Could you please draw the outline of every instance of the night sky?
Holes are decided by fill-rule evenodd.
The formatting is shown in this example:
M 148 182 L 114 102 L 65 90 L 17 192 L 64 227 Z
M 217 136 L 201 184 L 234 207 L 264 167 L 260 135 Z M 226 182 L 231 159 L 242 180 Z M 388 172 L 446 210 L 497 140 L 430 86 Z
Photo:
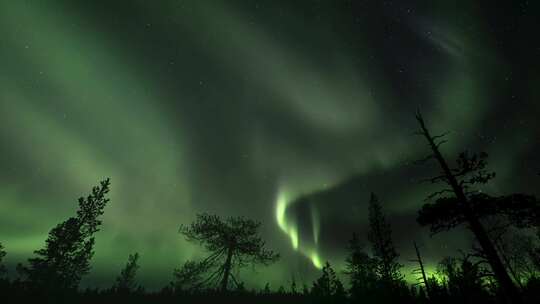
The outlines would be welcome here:
M 367 205 L 371 191 L 378 195 L 391 222 L 404 273 L 411 276 L 414 240 L 420 244 L 430 272 L 441 258 L 469 248 L 471 237 L 465 229 L 433 236 L 416 223 L 416 212 L 434 187 L 418 181 L 437 173 L 436 165 L 418 166 L 412 162 L 429 154 L 427 145 L 416 135 L 415 110 L 420 108 L 434 133 L 451 131 L 443 153 L 453 160 L 463 149 L 489 152 L 490 167 L 498 176 L 484 190 L 494 195 L 518 192 L 540 195 L 540 121 L 540 49 L 537 1 L 459 1 L 261 1 L 5 1 L 0 2 L 0 240 L 8 252 L 6 261 L 14 277 L 14 266 L 42 247 L 50 229 L 76 212 L 78 196 L 85 195 L 103 178 L 111 177 L 112 188 L 101 231 L 97 235 L 92 272 L 82 281 L 85 286 L 109 287 L 130 253 L 137 251 L 141 254 L 139 281 L 149 288 L 162 287 L 172 279 L 172 270 L 188 259 L 198 259 L 205 254 L 198 246 L 187 243 L 178 232 L 179 225 L 190 223 L 200 211 L 227 216 L 245 216 L 262 222 L 262 233 L 269 246 L 283 256 L 276 265 L 241 271 L 249 286 L 288 284 L 292 276 L 309 284 L 327 259 L 340 271 L 345 259 L 347 241 L 355 230 L 366 240 Z

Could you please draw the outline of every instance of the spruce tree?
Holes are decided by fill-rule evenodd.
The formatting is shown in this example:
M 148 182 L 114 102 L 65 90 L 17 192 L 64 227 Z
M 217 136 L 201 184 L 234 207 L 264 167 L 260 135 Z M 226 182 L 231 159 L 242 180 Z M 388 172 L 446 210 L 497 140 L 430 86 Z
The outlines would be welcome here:
M 334 297 L 338 298 L 342 298 L 345 296 L 345 292 L 343 286 L 341 282 L 337 277 L 335 272 L 332 268 L 328 261 L 323 268 L 321 277 L 314 282 L 312 287 L 311 294 L 317 297 L 322 298 Z
M 369 206 L 369 225 L 368 240 L 370 241 L 372 248 L 373 256 L 375 260 L 377 274 L 382 283 L 386 285 L 393 285 L 402 280 L 402 274 L 399 272 L 402 265 L 398 263 L 399 255 L 395 249 L 392 239 L 392 233 L 390 224 L 387 222 L 380 203 L 373 192 L 371 195 Z
M 116 278 L 115 289 L 120 292 L 131 292 L 136 289 L 137 285 L 136 280 L 135 281 L 137 271 L 139 268 L 138 261 L 139 253 L 129 254 L 128 261 L 125 266 L 121 271 L 119 276 Z
M 350 291 L 351 296 L 356 299 L 364 299 L 373 292 L 377 281 L 377 277 L 375 260 L 368 255 L 362 248 L 357 234 L 354 232 L 352 238 L 349 242 L 349 254 L 346 260 L 346 268 L 345 273 L 350 279 L 351 284 Z
M 90 261 L 94 253 L 93 248 L 95 240 L 94 235 L 99 229 L 101 222 L 99 218 L 103 213 L 106 205 L 110 200 L 105 196 L 109 192 L 110 182 L 109 178 L 100 182 L 100 186 L 93 187 L 92 192 L 86 198 L 82 197 L 78 199 L 79 207 L 76 217 L 72 217 L 59 224 L 50 231 L 44 248 L 35 251 L 37 257 L 29 258 L 27 267 L 19 264 L 18 270 L 26 279 L 28 284 L 34 288 L 51 291 L 61 291 L 77 289 L 82 277 L 90 271 Z

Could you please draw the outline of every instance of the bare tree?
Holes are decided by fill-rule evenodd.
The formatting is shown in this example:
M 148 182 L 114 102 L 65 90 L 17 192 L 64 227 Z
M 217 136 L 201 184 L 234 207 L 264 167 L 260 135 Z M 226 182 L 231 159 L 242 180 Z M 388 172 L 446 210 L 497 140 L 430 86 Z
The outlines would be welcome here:
M 458 168 L 451 169 L 439 148 L 447 140 L 441 140 L 445 135 L 432 136 L 425 124 L 422 116 L 418 111 L 416 118 L 420 126 L 419 134 L 426 139 L 432 152 L 425 160 L 435 159 L 442 170 L 441 174 L 429 180 L 434 183 L 442 182 L 449 187 L 430 195 L 429 199 L 438 198 L 437 205 L 428 205 L 439 212 L 426 212 L 426 207 L 421 210 L 418 220 L 420 224 L 434 226 L 445 224 L 441 227 L 452 227 L 462 222 L 466 222 L 478 241 L 508 301 L 512 303 L 523 303 L 517 288 L 512 281 L 505 268 L 488 234 L 479 219 L 478 210 L 473 208 L 471 201 L 477 198 L 489 199 L 480 193 L 471 193 L 468 188 L 474 184 L 485 183 L 495 176 L 494 173 L 486 172 L 485 167 L 487 154 L 469 156 L 466 152 L 461 154 L 458 160 Z M 449 193 L 452 197 L 441 197 Z M 441 222 L 441 217 L 445 218 Z
M 421 280 L 425 287 L 427 296 L 429 298 L 431 298 L 430 283 L 428 280 L 425 272 L 424 263 L 417 245 L 416 242 L 413 242 L 416 254 L 416 259 L 411 261 L 418 263 L 418 268 L 413 270 L 414 275 L 415 274 L 421 274 Z

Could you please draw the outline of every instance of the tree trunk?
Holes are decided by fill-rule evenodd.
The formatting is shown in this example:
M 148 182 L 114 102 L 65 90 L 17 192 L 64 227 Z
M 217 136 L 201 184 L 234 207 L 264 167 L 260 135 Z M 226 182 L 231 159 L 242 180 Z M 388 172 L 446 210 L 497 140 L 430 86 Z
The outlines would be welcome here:
M 440 152 L 436 143 L 426 127 L 422 117 L 418 114 L 417 118 L 420 124 L 424 136 L 428 142 L 433 152 L 434 157 L 439 163 L 447 180 L 458 200 L 463 203 L 463 213 L 472 231 L 480 245 L 495 275 L 508 302 L 518 304 L 522 303 L 521 295 L 508 274 L 497 252 L 486 231 L 478 219 L 474 214 L 471 208 L 468 200 L 462 188 L 459 184 L 456 178 L 452 173 L 446 161 Z
M 511 261 L 505 253 L 503 245 L 501 245 L 499 241 L 495 240 L 493 242 L 496 249 L 498 251 L 505 266 L 507 268 L 515 282 L 516 282 L 522 290 L 523 286 L 523 285 L 520 280 L 519 277 L 511 263 Z
M 224 272 L 223 277 L 221 283 L 221 289 L 222 293 L 227 291 L 228 281 L 230 275 L 231 265 L 232 260 L 233 248 L 229 247 L 227 254 L 226 262 L 225 263 L 223 267 L 224 267 Z
M 431 293 L 429 284 L 426 276 L 424 267 L 419 250 L 416 243 L 417 242 L 413 242 L 415 249 L 417 257 L 417 261 L 418 261 L 422 277 L 426 290 L 427 297 L 431 299 Z

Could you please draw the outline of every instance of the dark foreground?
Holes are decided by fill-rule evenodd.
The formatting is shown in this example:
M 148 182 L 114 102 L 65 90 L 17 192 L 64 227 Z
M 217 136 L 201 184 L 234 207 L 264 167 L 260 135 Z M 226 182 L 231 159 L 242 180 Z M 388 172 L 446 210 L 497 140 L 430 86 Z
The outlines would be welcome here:
M 232 303 L 282 304 L 293 303 L 297 304 L 308 303 L 401 303 L 405 304 L 458 303 L 462 304 L 471 303 L 479 304 L 484 303 L 506 303 L 500 295 L 484 293 L 452 294 L 442 290 L 432 290 L 431 299 L 426 296 L 423 288 L 412 287 L 408 293 L 395 294 L 391 291 L 354 298 L 347 294 L 326 296 L 316 295 L 310 292 L 270 291 L 232 291 L 225 294 L 220 292 L 208 291 L 197 293 L 179 293 L 166 289 L 152 293 L 141 290 L 132 292 L 121 292 L 109 290 L 83 290 L 76 292 L 58 293 L 31 291 L 24 289 L 13 288 L 3 285 L 0 291 L 0 304 L 13 303 L 147 303 L 157 304 L 164 303 Z M 524 304 L 535 304 L 540 303 L 540 284 L 528 284 L 522 291 L 522 299 Z

